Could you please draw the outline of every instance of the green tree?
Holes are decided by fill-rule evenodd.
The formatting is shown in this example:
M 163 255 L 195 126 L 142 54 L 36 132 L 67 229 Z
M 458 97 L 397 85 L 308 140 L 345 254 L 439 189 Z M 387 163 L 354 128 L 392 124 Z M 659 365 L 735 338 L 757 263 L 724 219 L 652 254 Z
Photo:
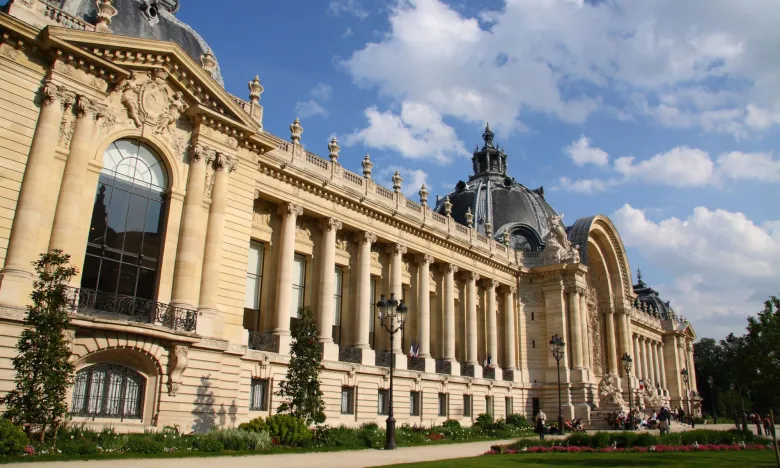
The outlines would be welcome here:
M 15 388 L 0 401 L 7 406 L 5 416 L 18 425 L 24 425 L 28 433 L 34 429 L 40 431 L 40 441 L 43 442 L 47 430 L 51 430 L 55 441 L 58 428 L 67 414 L 66 391 L 72 385 L 74 366 L 69 360 L 71 354 L 70 347 L 65 335 L 69 322 L 66 309 L 67 297 L 66 285 L 76 273 L 76 269 L 68 265 L 70 257 L 58 249 L 40 256 L 39 260 L 33 263 L 37 274 L 32 295 L 33 304 L 29 307 L 24 322 L 24 329 L 21 334 L 17 346 L 19 354 L 12 360 L 16 371 Z
M 727 361 L 727 351 L 722 345 L 712 338 L 703 338 L 693 344 L 693 350 L 695 363 L 698 391 L 703 399 L 702 406 L 704 411 L 708 413 L 712 411 L 713 405 L 711 399 L 714 395 L 717 401 L 717 395 L 729 389 L 730 381 L 729 368 L 724 365 Z M 711 390 L 708 382 L 708 377 L 713 377 L 714 386 Z
M 324 406 L 319 380 L 323 350 L 317 339 L 317 332 L 316 323 L 313 311 L 307 306 L 299 310 L 300 319 L 293 331 L 293 337 L 291 345 L 291 358 L 287 373 L 287 380 L 280 382 L 280 389 L 277 394 L 286 400 L 278 409 L 278 413 L 288 412 L 304 421 L 308 424 L 315 423 L 319 424 L 325 421 Z
M 751 397 L 759 409 L 780 406 L 780 397 L 777 390 L 780 386 L 780 298 L 772 295 L 764 304 L 764 308 L 757 316 L 748 318 L 747 334 L 745 338 L 745 344 L 747 360 L 743 360 L 740 365 L 751 369 L 750 384 Z

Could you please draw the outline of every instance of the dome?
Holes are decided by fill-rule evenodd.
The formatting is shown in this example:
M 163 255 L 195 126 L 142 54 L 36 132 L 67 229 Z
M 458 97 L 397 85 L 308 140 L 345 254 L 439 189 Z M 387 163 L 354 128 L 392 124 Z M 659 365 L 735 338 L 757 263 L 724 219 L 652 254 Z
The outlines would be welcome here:
M 641 270 L 637 270 L 637 284 L 633 284 L 633 290 L 637 297 L 635 305 L 648 313 L 653 314 L 657 312 L 662 320 L 675 319 L 677 318 L 676 314 L 670 305 L 670 301 L 665 302 L 660 298 L 659 293 L 647 285 L 642 279 Z
M 502 241 L 505 232 L 509 233 L 510 245 L 517 250 L 530 251 L 543 250 L 546 240 L 556 222 L 563 229 L 562 221 L 553 208 L 545 201 L 543 188 L 529 189 L 506 175 L 507 156 L 503 149 L 494 144 L 494 135 L 488 124 L 483 134 L 484 146 L 475 150 L 472 158 L 474 175 L 470 176 L 468 182 L 460 181 L 452 192 L 447 195 L 452 206 L 451 213 L 454 220 L 462 224 L 467 224 L 468 213 L 472 213 L 475 230 L 484 235 L 492 235 L 497 241 Z M 441 214 L 445 214 L 445 197 L 437 201 L 436 211 Z
M 111 4 L 116 10 L 116 14 L 110 20 L 110 31 L 114 34 L 176 43 L 198 63 L 202 64 L 202 57 L 209 55 L 213 61 L 213 66 L 210 72 L 215 80 L 224 87 L 219 67 L 214 58 L 206 41 L 188 25 L 177 19 L 174 15 L 179 9 L 180 0 L 112 0 Z M 96 24 L 98 7 L 96 0 L 59 0 L 47 2 L 67 13 L 91 24 Z

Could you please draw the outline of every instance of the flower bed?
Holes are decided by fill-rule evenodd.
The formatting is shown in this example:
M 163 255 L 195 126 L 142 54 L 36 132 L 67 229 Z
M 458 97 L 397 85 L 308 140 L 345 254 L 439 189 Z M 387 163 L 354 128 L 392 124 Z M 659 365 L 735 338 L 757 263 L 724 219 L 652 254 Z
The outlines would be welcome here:
M 612 447 L 597 448 L 587 447 L 558 445 L 548 446 L 538 446 L 524 447 L 520 449 L 497 449 L 498 445 L 486 452 L 486 455 L 503 454 L 534 453 L 619 453 L 632 452 L 645 453 L 656 452 L 660 453 L 677 452 L 688 452 L 731 451 L 760 450 L 771 450 L 773 445 L 753 444 L 738 443 L 740 444 L 699 444 L 675 446 L 673 445 L 655 445 L 648 447 L 618 448 Z

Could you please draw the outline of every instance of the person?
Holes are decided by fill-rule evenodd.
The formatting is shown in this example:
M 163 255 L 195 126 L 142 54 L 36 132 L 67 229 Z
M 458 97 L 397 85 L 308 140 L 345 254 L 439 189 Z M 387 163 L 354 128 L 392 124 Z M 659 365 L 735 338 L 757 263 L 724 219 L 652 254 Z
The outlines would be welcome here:
M 770 428 L 771 424 L 768 413 L 763 419 L 763 422 L 764 434 L 768 436 L 771 435 Z
M 681 424 L 685 422 L 685 412 L 682 408 L 678 408 L 679 415 L 679 419 Z
M 581 418 L 577 418 L 574 422 L 573 425 L 574 429 L 578 431 L 583 431 L 582 419 Z
M 759 415 L 757 414 L 752 414 L 752 420 L 755 425 L 756 425 L 756 430 L 758 436 L 763 435 L 761 427 L 761 419 Z
M 540 439 L 544 439 L 545 423 L 547 418 L 544 412 L 540 409 L 536 417 L 536 431 L 540 434 Z

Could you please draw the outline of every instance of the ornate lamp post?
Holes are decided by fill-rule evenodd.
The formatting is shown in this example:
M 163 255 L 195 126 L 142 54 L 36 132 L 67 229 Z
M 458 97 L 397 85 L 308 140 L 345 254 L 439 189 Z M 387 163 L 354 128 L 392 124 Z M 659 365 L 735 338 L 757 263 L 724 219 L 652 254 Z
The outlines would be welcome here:
M 384 295 L 380 295 L 380 300 L 377 304 L 378 317 L 383 328 L 389 333 L 391 354 L 390 365 L 390 382 L 389 393 L 388 416 L 386 423 L 386 437 L 385 450 L 391 450 L 397 448 L 395 437 L 395 423 L 393 407 L 393 374 L 395 355 L 392 353 L 394 340 L 394 336 L 398 331 L 402 331 L 404 327 L 405 317 L 408 310 L 407 306 L 401 301 L 396 300 L 392 292 L 390 298 L 386 301 Z M 394 319 L 396 319 L 398 326 L 394 328 Z
M 689 421 L 691 428 L 694 428 L 694 424 L 690 399 L 691 397 L 690 393 L 689 380 L 689 374 L 687 368 L 683 368 L 680 373 L 686 388 L 687 406 Z
M 560 378 L 560 360 L 564 357 L 565 344 L 562 338 L 555 333 L 549 343 L 551 352 L 556 360 L 557 365 L 558 387 L 559 415 L 558 414 L 559 434 L 565 434 L 564 423 L 562 413 L 561 387 Z
M 715 402 L 714 393 L 714 378 L 710 375 L 707 380 L 708 383 L 710 388 L 711 398 L 711 405 L 713 416 L 713 424 L 717 424 L 716 406 Z
M 629 415 L 631 427 L 633 430 L 633 423 L 634 425 L 632 409 L 633 410 L 632 400 L 632 396 L 633 390 L 631 384 L 631 380 L 630 373 L 632 366 L 633 361 L 630 355 L 626 351 L 621 359 L 628 381 L 629 395 Z

